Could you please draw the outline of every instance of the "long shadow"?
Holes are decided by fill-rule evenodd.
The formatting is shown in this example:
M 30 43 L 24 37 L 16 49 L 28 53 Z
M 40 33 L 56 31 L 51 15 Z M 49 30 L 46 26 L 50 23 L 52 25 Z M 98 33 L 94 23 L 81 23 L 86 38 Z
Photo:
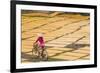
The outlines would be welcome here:
M 89 44 L 70 44 L 64 47 L 67 48 L 73 48 L 73 49 L 69 51 L 65 51 L 58 53 L 57 53 L 54 55 L 49 57 L 52 57 L 60 55 L 67 52 L 71 52 L 78 49 L 83 47 L 90 46 Z
M 27 59 L 22 61 L 23 62 L 39 62 L 40 60 L 38 58 L 34 57 L 33 56 L 26 53 L 21 52 L 23 53 L 21 53 L 21 58 Z M 47 61 L 64 61 L 64 59 L 60 59 L 54 58 L 49 57 Z
M 87 36 L 84 36 L 80 38 L 70 44 L 64 47 L 67 48 L 71 48 L 76 49 L 81 48 L 86 46 L 90 46 L 90 44 L 77 44 L 77 42 L 81 40 Z
M 90 46 L 90 44 L 72 44 L 74 43 L 70 44 L 66 46 L 65 47 L 65 48 L 69 48 L 78 49 L 83 47 Z
M 67 52 L 71 52 L 79 48 L 87 46 L 91 46 L 88 44 L 76 44 L 76 43 L 86 37 L 87 36 L 83 36 L 81 37 L 75 41 L 74 41 L 70 44 L 64 47 L 65 48 L 74 48 L 72 50 L 68 51 L 64 51 L 60 53 L 56 53 L 55 55 L 51 56 L 51 57 L 59 55 Z
M 22 51 L 21 56 L 21 60 L 23 58 L 27 60 L 23 60 L 29 62 L 35 62 L 39 60 L 34 56 L 30 55 L 26 53 L 23 53 Z M 22 61 L 22 62 L 23 62 L 24 61 Z

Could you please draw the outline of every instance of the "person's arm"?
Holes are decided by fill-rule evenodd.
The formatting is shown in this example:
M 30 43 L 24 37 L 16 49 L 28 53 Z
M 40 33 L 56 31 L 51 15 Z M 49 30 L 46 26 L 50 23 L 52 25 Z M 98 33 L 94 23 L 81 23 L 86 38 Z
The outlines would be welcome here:
M 34 42 L 37 43 L 39 39 L 39 38 L 38 36 L 38 39 Z
M 39 39 L 39 37 L 33 44 L 33 45 L 37 43 Z

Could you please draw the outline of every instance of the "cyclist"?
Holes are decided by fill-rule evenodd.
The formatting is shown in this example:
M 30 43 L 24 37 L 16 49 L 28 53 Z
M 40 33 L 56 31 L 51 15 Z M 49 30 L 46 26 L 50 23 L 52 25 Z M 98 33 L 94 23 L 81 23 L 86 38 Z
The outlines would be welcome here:
M 38 46 L 38 53 L 40 58 L 42 58 L 42 57 L 44 50 L 45 45 L 43 35 L 44 34 L 40 33 L 39 32 L 38 37 L 34 44 L 32 45 L 37 44 Z M 40 51 L 41 49 L 41 53 Z

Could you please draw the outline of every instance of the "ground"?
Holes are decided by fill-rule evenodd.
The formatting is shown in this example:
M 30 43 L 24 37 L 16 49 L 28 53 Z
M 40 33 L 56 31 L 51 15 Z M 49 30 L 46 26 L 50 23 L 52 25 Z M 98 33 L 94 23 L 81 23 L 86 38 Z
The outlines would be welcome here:
M 46 48 L 48 53 L 48 57 L 49 57 L 48 61 L 67 61 L 84 60 L 89 60 L 90 58 L 90 41 L 89 43 L 90 35 L 90 20 L 89 15 L 85 16 L 78 13 L 77 14 L 71 13 L 59 13 L 55 12 L 50 14 L 50 13 L 41 12 L 35 13 L 37 12 L 33 12 L 29 13 L 22 13 L 22 28 L 22 47 L 21 51 L 22 63 L 33 62 L 38 62 L 38 61 L 33 55 L 32 57 L 32 52 L 31 52 L 33 47 L 33 43 L 37 38 L 37 33 L 44 33 L 44 36 Z

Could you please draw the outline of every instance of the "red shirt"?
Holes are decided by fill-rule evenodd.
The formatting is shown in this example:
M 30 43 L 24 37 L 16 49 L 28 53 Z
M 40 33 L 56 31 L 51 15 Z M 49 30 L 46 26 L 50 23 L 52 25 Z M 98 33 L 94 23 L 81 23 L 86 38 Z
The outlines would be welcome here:
M 38 40 L 37 38 L 36 43 L 38 43 L 38 45 L 42 48 L 44 48 L 44 41 L 43 37 L 38 37 Z

